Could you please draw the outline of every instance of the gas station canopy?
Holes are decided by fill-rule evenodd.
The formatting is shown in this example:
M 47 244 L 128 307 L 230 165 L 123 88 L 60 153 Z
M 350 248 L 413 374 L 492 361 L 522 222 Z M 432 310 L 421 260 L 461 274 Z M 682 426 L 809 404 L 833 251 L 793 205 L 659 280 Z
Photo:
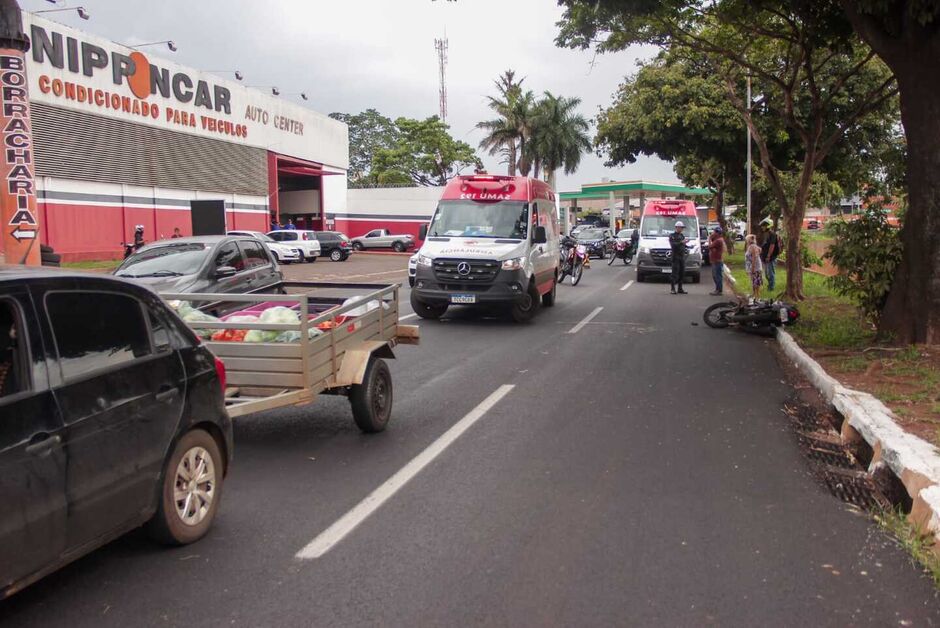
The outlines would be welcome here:
M 699 188 L 687 187 L 680 184 L 674 184 L 658 182 L 641 181 L 609 182 L 583 184 L 580 191 L 574 192 L 563 192 L 559 194 L 560 200 L 577 201 L 577 200 L 606 199 L 612 192 L 615 197 L 667 196 L 684 197 L 709 195 L 713 193 L 706 188 Z

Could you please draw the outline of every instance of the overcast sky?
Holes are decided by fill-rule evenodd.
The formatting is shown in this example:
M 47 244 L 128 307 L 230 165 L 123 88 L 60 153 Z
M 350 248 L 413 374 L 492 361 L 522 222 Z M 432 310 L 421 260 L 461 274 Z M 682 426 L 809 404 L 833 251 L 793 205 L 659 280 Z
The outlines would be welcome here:
M 481 137 L 474 124 L 490 116 L 485 96 L 494 92 L 493 81 L 507 67 L 526 77 L 525 86 L 538 94 L 544 91 L 583 98 L 581 112 L 592 119 L 600 106 L 606 106 L 624 76 L 635 71 L 636 59 L 651 56 L 653 49 L 633 49 L 620 54 L 595 57 L 592 53 L 558 49 L 553 44 L 561 11 L 554 0 L 460 0 L 454 3 L 437 0 L 68 0 L 68 5 L 88 8 L 92 19 L 83 22 L 73 11 L 49 14 L 45 16 L 125 44 L 172 38 L 180 51 L 148 49 L 149 56 L 171 55 L 178 63 L 205 70 L 241 70 L 247 85 L 278 86 L 283 94 L 304 91 L 310 96 L 307 106 L 324 113 L 339 111 L 354 113 L 372 107 L 388 116 L 427 117 L 438 113 L 438 68 L 433 39 L 446 35 L 449 40 L 448 88 L 449 122 L 453 135 L 476 147 Z M 577 174 L 559 177 L 562 192 L 607 177 L 617 180 L 646 179 L 676 181 L 671 165 L 651 157 L 621 169 L 606 169 L 602 159 L 593 154 L 585 157 Z M 55 7 L 46 0 L 19 0 L 22 9 L 34 11 Z M 490 171 L 505 171 L 492 157 L 481 155 Z

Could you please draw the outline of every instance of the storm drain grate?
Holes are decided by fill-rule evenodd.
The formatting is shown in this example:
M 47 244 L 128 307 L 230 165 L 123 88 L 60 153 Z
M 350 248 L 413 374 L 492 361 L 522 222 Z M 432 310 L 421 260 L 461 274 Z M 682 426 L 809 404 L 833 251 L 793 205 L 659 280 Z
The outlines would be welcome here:
M 806 451 L 808 457 L 818 463 L 832 467 L 843 469 L 855 469 L 856 465 L 855 461 L 844 450 L 836 451 L 826 448 L 821 448 L 810 446 Z
M 850 503 L 862 509 L 871 511 L 882 509 L 890 509 L 891 505 L 878 489 L 872 480 L 863 471 L 835 469 L 830 467 L 823 470 L 823 480 L 831 492 L 843 501 Z

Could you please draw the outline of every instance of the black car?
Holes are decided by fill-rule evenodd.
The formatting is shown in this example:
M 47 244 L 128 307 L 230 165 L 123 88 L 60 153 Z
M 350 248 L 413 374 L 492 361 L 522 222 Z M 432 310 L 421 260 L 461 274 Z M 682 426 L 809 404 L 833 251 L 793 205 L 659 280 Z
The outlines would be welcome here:
M 281 282 L 283 278 L 266 246 L 259 240 L 250 236 L 199 236 L 159 241 L 146 246 L 126 259 L 115 271 L 115 275 L 144 283 L 158 292 L 195 293 L 245 293 L 266 288 Z
M 321 257 L 329 257 L 333 262 L 346 261 L 351 254 L 352 250 L 352 246 L 349 238 L 343 233 L 331 231 L 316 231 L 315 235 L 321 246 Z
M 218 510 L 223 483 L 232 456 L 232 426 L 224 407 L 224 367 L 152 291 L 133 283 L 100 275 L 5 269 L 0 272 L 0 550 L 0 599 L 142 524 L 160 542 L 179 545 L 194 542 L 206 534 Z
M 607 243 L 612 237 L 610 230 L 603 228 L 588 227 L 578 233 L 576 237 L 578 243 L 585 246 L 588 256 L 593 256 L 605 259 L 607 252 Z

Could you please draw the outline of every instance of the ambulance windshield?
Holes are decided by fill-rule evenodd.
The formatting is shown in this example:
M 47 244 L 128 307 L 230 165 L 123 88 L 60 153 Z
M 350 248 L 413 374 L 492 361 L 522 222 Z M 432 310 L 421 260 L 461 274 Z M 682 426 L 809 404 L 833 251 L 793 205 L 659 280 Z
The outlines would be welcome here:
M 693 216 L 680 216 L 648 215 L 643 217 L 641 228 L 641 235 L 644 237 L 665 237 L 675 231 L 675 223 L 680 220 L 684 225 L 683 233 L 688 237 L 692 238 L 698 233 L 697 218 Z
M 529 214 L 528 205 L 520 201 L 502 201 L 491 203 L 484 203 L 467 200 L 445 200 L 440 203 L 430 226 L 429 235 L 433 237 L 456 237 L 497 238 L 522 240 L 528 237 Z

